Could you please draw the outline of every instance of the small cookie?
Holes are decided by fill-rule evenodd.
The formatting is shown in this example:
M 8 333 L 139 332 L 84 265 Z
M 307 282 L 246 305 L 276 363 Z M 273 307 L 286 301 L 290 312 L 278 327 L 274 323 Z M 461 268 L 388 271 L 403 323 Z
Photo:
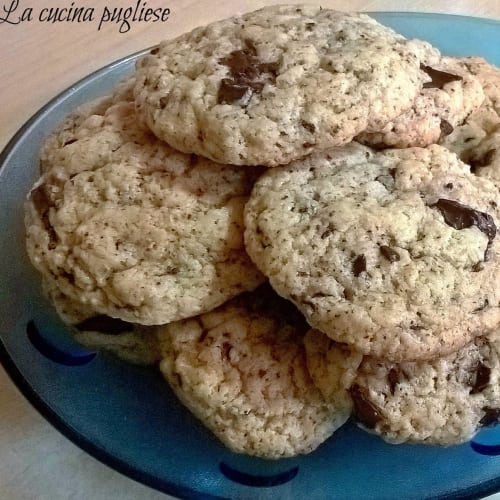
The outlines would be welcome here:
M 246 293 L 211 312 L 195 318 L 169 324 L 158 330 L 164 358 L 160 365 L 161 370 L 182 402 L 229 448 L 237 452 L 274 459 L 311 452 L 348 419 L 352 404 L 346 390 L 341 390 L 327 402 L 315 387 L 307 370 L 303 338 L 308 326 L 293 305 L 278 297 L 268 287 L 262 287 L 253 292 Z
M 356 143 L 314 155 L 290 165 L 268 170 L 256 183 L 245 209 L 245 240 L 248 253 L 279 294 L 295 303 L 310 324 L 339 342 L 346 343 L 363 353 L 388 358 L 395 361 L 427 359 L 456 350 L 476 336 L 494 328 L 500 323 L 500 244 L 496 229 L 500 216 L 500 202 L 498 188 L 486 179 L 472 175 L 467 167 L 454 154 L 439 146 L 374 152 Z
M 181 151 L 196 153 L 222 163 L 275 166 L 304 156 L 315 150 L 347 143 L 356 135 L 368 128 L 378 128 L 410 107 L 422 86 L 424 76 L 419 69 L 420 62 L 438 52 L 428 44 L 418 41 L 409 41 L 363 14 L 338 12 L 316 6 L 282 5 L 269 7 L 198 28 L 175 39 L 165 41 L 138 62 L 137 71 L 136 101 L 139 112 L 156 135 Z
M 27 251 L 32 262 L 40 272 L 51 295 L 57 296 L 57 290 L 70 301 L 81 306 L 87 316 L 106 315 L 139 324 L 163 324 L 210 310 L 243 291 L 254 289 L 264 280 L 245 252 L 243 242 L 243 209 L 257 172 L 215 163 L 206 159 L 177 152 L 155 138 L 136 117 L 129 82 L 102 106 L 98 104 L 101 113 L 85 117 L 79 112 L 49 139 L 42 152 L 42 175 L 30 193 L 26 206 Z M 96 109 L 88 105 L 85 110 Z
M 477 175 L 487 177 L 498 184 L 500 180 L 500 69 L 481 58 L 473 57 L 459 59 L 460 63 L 476 77 L 483 87 L 486 97 L 481 107 L 470 115 L 464 123 L 454 129 L 452 133 L 441 140 L 440 144 L 455 152 L 466 163 L 470 165 L 472 171 Z
M 436 143 L 443 137 L 451 133 L 455 127 L 463 122 L 469 114 L 478 109 L 484 100 L 484 93 L 480 81 L 456 59 L 449 57 L 443 57 L 435 61 L 426 61 L 422 66 L 422 71 L 427 74 L 428 78 L 410 110 L 385 125 L 381 130 L 374 132 L 364 132 L 357 137 L 358 141 L 378 149 L 389 147 L 405 148 L 414 146 L 423 147 Z
M 493 424 L 500 418 L 500 339 L 497 331 L 487 337 L 480 337 L 460 350 L 445 357 L 426 362 L 407 362 L 396 364 L 368 357 L 363 360 L 350 391 L 354 401 L 356 416 L 365 428 L 380 435 L 384 440 L 393 443 L 415 443 L 445 445 L 453 445 L 469 441 L 481 426 Z

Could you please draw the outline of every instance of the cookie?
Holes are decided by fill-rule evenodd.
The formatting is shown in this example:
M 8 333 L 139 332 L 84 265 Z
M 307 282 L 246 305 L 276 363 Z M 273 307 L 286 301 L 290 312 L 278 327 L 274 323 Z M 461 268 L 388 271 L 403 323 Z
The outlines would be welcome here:
M 197 28 L 175 39 L 165 41 L 138 62 L 135 94 L 138 111 L 156 135 L 181 151 L 198 154 L 222 163 L 275 166 L 304 156 L 315 150 L 345 144 L 365 129 L 378 128 L 410 107 L 421 88 L 425 77 L 419 69 L 421 61 L 438 52 L 425 42 L 407 40 L 363 14 L 343 13 L 315 6 L 283 5 L 269 7 Z
M 456 350 L 476 336 L 495 328 L 500 321 L 500 249 L 496 229 L 500 217 L 498 188 L 487 179 L 473 175 L 457 156 L 440 146 L 374 152 L 356 143 L 314 155 L 285 167 L 270 169 L 257 181 L 245 209 L 245 240 L 248 253 L 280 295 L 294 302 L 312 326 L 339 342 L 349 344 L 362 353 L 388 358 L 394 361 L 427 359 Z
M 348 419 L 353 405 L 347 392 L 344 388 L 327 402 L 313 383 L 307 370 L 303 338 L 308 326 L 295 308 L 268 289 L 262 288 L 243 294 L 213 311 L 191 319 L 169 324 L 158 329 L 163 358 L 160 368 L 179 398 L 227 447 L 236 452 L 272 459 L 287 457 L 310 452 L 318 446 Z
M 162 324 L 208 311 L 240 293 L 257 287 L 264 279 L 246 254 L 243 243 L 243 209 L 257 172 L 220 164 L 196 156 L 179 153 L 156 139 L 136 117 L 129 83 L 108 101 L 100 113 L 83 117 L 80 112 L 49 139 L 42 153 L 42 175 L 33 188 L 26 205 L 27 249 L 30 259 L 55 297 L 58 292 L 74 304 L 78 304 L 87 317 L 105 315 L 143 325 Z
M 441 445 L 454 445 L 469 441 L 480 428 L 497 422 L 500 415 L 500 338 L 497 331 L 486 337 L 481 336 L 455 353 L 427 362 L 404 362 L 399 364 L 387 362 L 368 357 L 363 360 L 350 391 L 354 401 L 355 413 L 364 428 L 379 435 L 390 443 L 415 443 Z
M 470 165 L 471 169 L 476 175 L 484 176 L 497 183 L 500 181 L 500 69 L 481 58 L 475 57 L 460 58 L 461 64 L 477 78 L 483 87 L 486 97 L 481 107 L 470 115 L 463 124 L 455 128 L 451 134 L 443 138 L 440 143 L 460 156 L 463 161 Z
M 455 127 L 463 122 L 469 114 L 478 109 L 484 100 L 484 93 L 480 81 L 456 59 L 449 57 L 443 57 L 437 60 L 426 61 L 422 66 L 422 70 L 427 76 L 427 80 L 411 108 L 392 121 L 384 125 L 381 130 L 374 132 L 366 132 L 359 135 L 356 140 L 372 147 L 379 149 L 390 147 L 404 148 L 416 146 L 421 147 L 436 143 L 443 137 L 451 133 Z

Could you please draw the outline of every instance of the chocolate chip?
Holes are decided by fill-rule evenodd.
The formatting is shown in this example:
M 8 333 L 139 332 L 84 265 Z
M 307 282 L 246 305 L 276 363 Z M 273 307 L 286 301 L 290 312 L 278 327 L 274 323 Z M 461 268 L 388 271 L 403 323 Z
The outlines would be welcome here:
M 330 236 L 334 231 L 334 227 L 333 227 L 329 225 L 325 230 L 320 236 L 321 239 L 324 239 Z
M 488 166 L 492 161 L 496 152 L 496 148 L 492 148 L 482 155 L 478 157 L 474 157 L 469 159 L 469 163 L 472 173 L 476 173 L 480 168 Z
M 474 384 L 471 390 L 470 389 L 470 394 L 476 394 L 484 390 L 488 386 L 490 378 L 491 369 L 482 363 L 479 363 L 475 370 L 475 379 Z
M 453 189 L 454 186 L 453 183 L 449 182 L 451 183 L 447 183 L 445 186 L 446 189 L 451 189 L 449 190 Z
M 63 143 L 63 147 L 74 143 L 78 140 L 75 138 L 73 138 L 68 140 Z
M 75 325 L 78 330 L 87 331 L 95 331 L 107 334 L 116 335 L 130 331 L 133 329 L 133 325 L 120 319 L 115 318 L 105 315 L 98 315 L 87 319 Z
M 308 132 L 313 133 L 315 132 L 316 128 L 314 124 L 306 121 L 305 120 L 301 120 L 301 126 L 307 130 Z
M 258 65 L 259 61 L 257 57 L 257 51 L 255 46 L 251 40 L 245 40 L 245 48 L 231 52 L 228 56 L 220 59 L 220 62 L 228 67 L 232 76 L 234 77 L 239 76 L 244 76 L 248 78 L 252 78 L 258 76 Z
M 221 82 L 218 93 L 218 104 L 230 104 L 238 101 L 244 97 L 249 90 L 248 86 L 244 84 L 240 84 L 234 80 L 228 78 L 224 78 Z
M 381 245 L 380 248 L 380 253 L 390 262 L 395 262 L 400 260 L 400 256 L 397 251 L 386 245 Z
M 472 271 L 475 272 L 479 272 L 483 270 L 484 269 L 484 265 L 483 262 L 477 262 L 479 263 L 475 263 L 472 267 Z
M 438 70 L 426 65 L 421 64 L 420 69 L 426 73 L 432 80 L 423 84 L 423 88 L 432 88 L 443 89 L 444 85 L 450 82 L 464 80 L 461 76 Z
M 219 89 L 217 102 L 220 104 L 231 104 L 239 101 L 246 96 L 246 99 L 239 104 L 243 105 L 247 105 L 253 93 L 262 91 L 266 81 L 274 81 L 279 67 L 279 62 L 273 62 L 263 63 L 259 61 L 256 48 L 251 40 L 245 40 L 245 48 L 231 52 L 229 55 L 219 60 L 220 63 L 225 65 L 229 68 L 230 78 L 226 78 L 222 79 Z M 264 75 L 268 75 L 264 79 Z
M 396 386 L 399 382 L 399 372 L 395 369 L 393 368 L 392 367 L 387 376 L 390 391 L 392 395 L 394 395 Z
M 498 423 L 500 419 L 500 409 L 496 408 L 484 407 L 483 410 L 485 413 L 484 415 L 481 419 L 479 423 L 482 426 L 489 426 L 494 425 Z
M 349 390 L 351 396 L 354 404 L 354 412 L 357 419 L 369 429 L 373 429 L 376 425 L 376 424 L 382 420 L 382 412 L 380 408 L 369 399 L 367 390 L 355 383 Z
M 366 260 L 365 256 L 363 254 L 356 256 L 352 264 L 352 269 L 354 276 L 358 277 L 362 272 L 366 271 Z
M 452 125 L 446 120 L 445 119 L 441 119 L 440 126 L 441 133 L 440 134 L 440 139 L 444 138 L 452 133 L 454 129 Z
M 152 55 L 154 55 L 160 52 L 158 51 L 160 50 L 159 47 L 156 47 L 152 49 L 151 48 L 150 53 Z
M 496 235 L 496 226 L 492 217 L 487 213 L 479 211 L 453 200 L 443 199 L 439 199 L 436 204 L 430 206 L 439 209 L 443 216 L 446 223 L 452 227 L 458 230 L 475 226 L 488 237 L 488 246 L 485 252 L 484 260 L 487 261 L 487 252 L 492 242 Z

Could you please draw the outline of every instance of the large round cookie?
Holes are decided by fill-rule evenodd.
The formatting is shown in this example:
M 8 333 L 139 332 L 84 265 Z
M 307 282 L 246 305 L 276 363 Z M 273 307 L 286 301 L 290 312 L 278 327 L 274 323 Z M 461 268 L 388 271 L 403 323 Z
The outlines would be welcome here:
M 129 83 L 111 99 L 83 108 L 93 112 L 83 117 L 81 111 L 64 124 L 61 130 L 49 139 L 42 153 L 42 175 L 31 192 L 26 207 L 27 250 L 32 262 L 41 273 L 50 295 L 56 297 L 60 294 L 73 304 L 79 304 L 87 316 L 102 314 L 141 324 L 162 324 L 210 310 L 243 291 L 255 288 L 263 279 L 245 252 L 243 244 L 243 209 L 256 173 L 175 151 L 155 138 L 136 117 Z M 71 322 L 83 320 L 80 313 L 71 318 L 72 306 L 62 315 Z
M 492 329 L 500 322 L 500 243 L 496 234 L 500 202 L 498 188 L 486 179 L 472 175 L 467 167 L 454 154 L 439 146 L 374 152 L 358 144 L 354 144 L 311 156 L 288 166 L 270 169 L 255 184 L 245 212 L 247 251 L 280 295 L 292 300 L 303 313 L 310 324 L 340 342 L 348 343 L 361 352 L 394 360 L 427 359 L 458 348 L 479 334 Z
M 496 423 L 500 415 L 500 339 L 497 331 L 486 337 L 479 337 L 458 351 L 429 362 L 406 362 L 397 364 L 366 357 L 362 362 L 350 391 L 354 401 L 355 414 L 365 429 L 375 432 L 388 442 L 397 443 L 408 442 L 428 444 L 449 445 L 462 443 L 471 439 L 480 427 Z
M 471 166 L 471 170 L 477 175 L 487 177 L 498 184 L 500 180 L 500 69 L 478 57 L 469 57 L 460 59 L 460 63 L 477 78 L 483 87 L 486 98 L 481 107 L 469 116 L 464 123 L 454 129 L 452 133 L 441 140 L 441 144 L 458 154 L 463 161 Z
M 451 133 L 456 126 L 462 124 L 465 119 L 482 104 L 485 96 L 480 82 L 459 60 L 449 57 L 443 57 L 436 60 L 426 60 L 421 69 L 428 77 L 420 93 L 410 109 L 385 125 L 380 131 L 363 133 L 356 137 L 358 141 L 378 149 L 389 147 L 405 148 L 414 146 L 423 147 L 436 143 L 443 137 Z
M 262 287 L 255 291 L 244 294 L 209 313 L 159 328 L 159 337 L 164 358 L 160 364 L 161 370 L 182 402 L 227 446 L 234 451 L 272 459 L 308 453 L 317 447 L 348 419 L 353 405 L 346 389 L 337 384 L 338 391 L 326 400 L 314 385 L 307 371 L 303 337 L 309 327 L 293 306 L 277 296 L 269 289 Z
M 241 16 L 219 21 L 162 43 L 139 61 L 137 68 L 136 100 L 139 111 L 156 135 L 181 151 L 197 153 L 217 161 L 234 164 L 276 166 L 304 156 L 312 151 L 346 143 L 364 129 L 377 129 L 410 107 L 422 86 L 424 76 L 419 69 L 419 63 L 437 52 L 424 42 L 409 41 L 365 15 L 338 12 L 316 6 L 283 5 L 267 7 Z

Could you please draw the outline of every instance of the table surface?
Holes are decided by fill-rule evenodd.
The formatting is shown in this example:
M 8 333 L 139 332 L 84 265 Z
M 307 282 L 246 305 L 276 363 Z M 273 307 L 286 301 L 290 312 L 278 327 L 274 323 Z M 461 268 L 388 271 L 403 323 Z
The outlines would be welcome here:
M 0 82 L 0 150 L 31 115 L 49 100 L 81 78 L 112 61 L 158 43 L 161 39 L 174 37 L 198 25 L 276 2 L 241 0 L 209 0 L 204 2 L 191 0 L 149 0 L 148 6 L 172 9 L 169 18 L 165 23 L 132 23 L 128 32 L 119 33 L 120 24 L 107 22 L 98 31 L 99 19 L 86 23 L 52 23 L 39 21 L 37 17 L 43 8 L 71 5 L 69 0 L 40 1 L 29 3 L 23 0 L 0 2 L 0 20 L 7 19 L 0 26 L 0 59 L 2 63 L 2 76 Z M 0 368 L 0 494 L 1 500 L 120 499 L 164 500 L 172 497 L 154 491 L 123 476 L 92 458 L 71 443 L 40 416 L 20 394 L 3 369 Z M 500 0 L 415 0 L 411 2 L 372 0 L 321 0 L 321 6 L 342 10 L 438 12 L 500 19 Z M 107 4 L 117 8 L 135 6 L 134 0 L 114 0 L 112 4 L 91 0 L 74 1 L 75 6 L 95 7 L 95 13 L 101 13 Z M 29 6 L 33 7 L 32 19 L 28 20 Z M 500 499 L 499 493 L 490 498 Z

